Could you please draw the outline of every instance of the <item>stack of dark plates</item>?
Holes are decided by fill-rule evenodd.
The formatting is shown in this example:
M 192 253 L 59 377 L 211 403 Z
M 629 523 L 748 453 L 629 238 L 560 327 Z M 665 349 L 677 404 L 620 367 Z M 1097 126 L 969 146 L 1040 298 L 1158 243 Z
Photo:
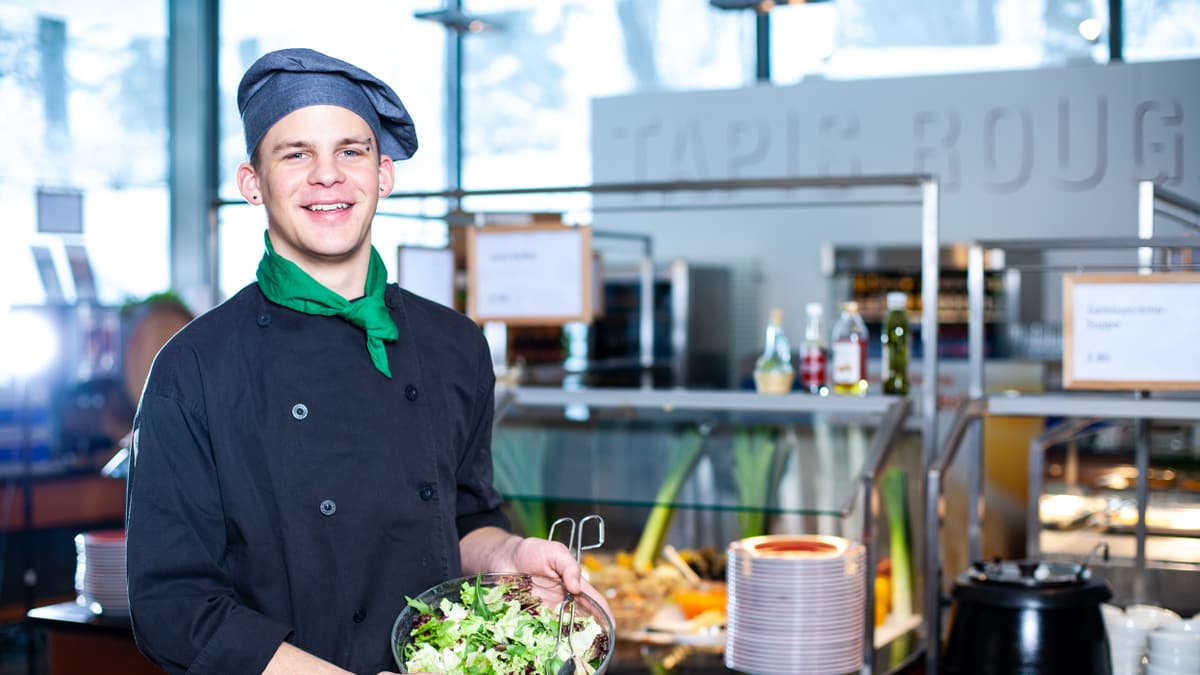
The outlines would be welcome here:
M 121 530 L 88 531 L 75 536 L 77 559 L 75 585 L 78 603 L 91 609 L 94 613 L 110 615 L 129 615 L 128 590 L 125 565 L 125 532 Z
M 848 673 L 860 671 L 864 658 L 866 551 L 863 545 L 838 537 L 811 535 L 770 535 L 731 542 L 728 551 L 728 615 L 725 663 L 730 669 L 754 673 Z

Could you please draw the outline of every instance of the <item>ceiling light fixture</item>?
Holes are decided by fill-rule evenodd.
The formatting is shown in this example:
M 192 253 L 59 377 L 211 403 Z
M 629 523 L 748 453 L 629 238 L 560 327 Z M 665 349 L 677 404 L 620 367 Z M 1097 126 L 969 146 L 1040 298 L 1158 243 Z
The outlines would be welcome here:
M 710 5 L 717 9 L 726 10 L 753 10 L 761 14 L 766 14 L 776 6 L 802 4 L 828 1 L 826 0 L 710 0 Z
M 419 12 L 414 12 L 414 18 L 440 23 L 445 28 L 461 33 L 477 33 L 502 29 L 500 24 L 482 17 L 469 15 L 457 8 L 445 8 L 447 9 Z

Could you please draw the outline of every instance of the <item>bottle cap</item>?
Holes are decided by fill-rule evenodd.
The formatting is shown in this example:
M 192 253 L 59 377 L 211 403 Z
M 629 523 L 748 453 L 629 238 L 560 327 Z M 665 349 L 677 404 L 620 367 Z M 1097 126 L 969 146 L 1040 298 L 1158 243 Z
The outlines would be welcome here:
M 775 324 L 782 324 L 783 318 L 783 313 L 781 308 L 773 308 L 770 313 L 770 323 Z
M 821 316 L 823 313 L 823 305 L 819 302 L 808 302 L 805 308 L 807 316 L 811 317 L 816 316 Z
M 855 301 L 847 301 L 842 303 L 841 307 L 844 312 L 854 313 L 858 313 L 858 303 Z
M 886 294 L 886 305 L 889 310 L 896 309 L 905 309 L 907 304 L 907 294 L 903 292 L 890 292 Z

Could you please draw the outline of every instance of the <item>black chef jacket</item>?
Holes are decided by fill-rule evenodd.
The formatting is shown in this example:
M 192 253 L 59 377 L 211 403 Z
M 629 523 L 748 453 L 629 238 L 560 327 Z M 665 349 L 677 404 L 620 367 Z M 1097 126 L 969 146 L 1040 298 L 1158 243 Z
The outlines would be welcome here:
M 171 673 L 230 675 L 261 673 L 282 640 L 358 674 L 395 669 L 389 645 L 391 627 L 408 597 L 461 572 L 459 539 L 486 524 L 507 527 L 493 483 L 490 449 L 494 380 L 489 351 L 478 327 L 463 315 L 390 285 L 384 297 L 399 330 L 399 339 L 386 345 L 392 379 L 377 371 L 369 358 L 364 331 L 339 318 L 307 315 L 270 303 L 253 283 L 221 305 L 197 318 L 166 344 L 154 361 L 137 413 L 128 489 L 127 554 L 130 605 L 135 638 L 143 653 Z

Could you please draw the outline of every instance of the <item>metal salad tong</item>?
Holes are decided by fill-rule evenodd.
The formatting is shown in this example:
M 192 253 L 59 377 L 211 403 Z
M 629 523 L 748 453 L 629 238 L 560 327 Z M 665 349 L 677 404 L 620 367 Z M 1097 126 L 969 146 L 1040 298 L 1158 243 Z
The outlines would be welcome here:
M 561 525 L 569 527 L 566 546 L 575 556 L 577 563 L 581 563 L 582 551 L 602 547 L 605 538 L 603 518 L 596 514 L 591 514 L 577 521 L 570 517 L 560 517 L 552 523 L 547 538 L 554 541 L 556 529 Z M 571 638 L 575 622 L 575 603 L 573 595 L 564 589 L 564 597 L 558 608 L 558 629 L 553 653 L 557 654 L 561 641 L 565 636 L 571 656 L 560 666 L 555 675 L 572 675 L 575 671 L 575 663 L 577 658 Z M 588 544 L 583 543 L 586 526 L 590 522 L 595 522 L 597 531 L 596 539 Z

